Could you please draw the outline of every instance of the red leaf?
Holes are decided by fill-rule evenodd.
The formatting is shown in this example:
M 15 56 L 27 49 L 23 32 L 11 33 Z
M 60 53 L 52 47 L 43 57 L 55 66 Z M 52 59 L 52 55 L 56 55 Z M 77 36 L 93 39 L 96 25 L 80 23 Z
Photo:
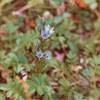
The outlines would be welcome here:
M 74 4 L 75 4 L 81 8 L 86 8 L 87 6 L 84 1 L 85 0 L 71 0 L 71 3 Z
M 75 0 L 77 5 L 82 8 L 86 8 L 87 6 L 84 1 L 85 0 Z

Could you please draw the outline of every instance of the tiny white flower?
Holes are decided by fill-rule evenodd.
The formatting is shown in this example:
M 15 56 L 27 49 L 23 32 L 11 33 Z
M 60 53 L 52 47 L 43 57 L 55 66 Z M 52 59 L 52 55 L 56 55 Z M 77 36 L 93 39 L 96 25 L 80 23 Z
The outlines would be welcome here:
M 26 79 L 27 81 L 28 75 L 25 75 L 25 77 L 24 75 L 22 79 L 25 81 Z
M 28 73 L 24 70 L 22 70 L 21 73 L 21 75 L 24 75 Z
M 41 50 L 36 52 L 36 58 L 37 56 L 40 60 L 43 56 L 43 52 Z
M 43 14 L 43 18 L 44 20 L 48 18 L 52 18 L 53 16 L 49 11 L 45 11 Z
M 80 58 L 80 63 L 83 64 L 84 63 L 84 59 L 82 58 Z
M 45 30 L 47 33 L 50 29 L 50 25 L 45 25 L 44 30 L 45 28 Z
M 21 73 L 21 76 L 24 81 L 27 80 L 28 76 L 28 73 L 24 70 L 23 70 L 19 73 Z
M 43 56 L 46 60 L 50 60 L 51 59 L 51 55 L 52 55 L 50 51 L 45 51 Z
M 41 31 L 41 37 L 44 39 L 46 39 L 50 37 L 54 32 L 54 27 L 52 27 L 49 25 L 45 25 L 44 30 Z

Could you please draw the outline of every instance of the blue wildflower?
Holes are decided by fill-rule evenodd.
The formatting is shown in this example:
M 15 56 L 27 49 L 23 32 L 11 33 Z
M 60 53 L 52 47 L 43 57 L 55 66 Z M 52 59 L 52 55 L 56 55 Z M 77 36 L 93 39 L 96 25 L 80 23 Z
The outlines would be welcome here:
M 40 60 L 42 58 L 44 53 L 40 50 L 41 51 L 37 51 L 36 54 L 36 58 L 37 56 Z
M 49 51 L 45 51 L 43 55 L 43 56 L 46 60 L 50 60 L 51 58 L 51 52 Z
M 54 32 L 54 27 L 52 27 L 49 25 L 45 25 L 44 30 L 41 31 L 41 37 L 44 39 L 46 39 L 50 37 Z

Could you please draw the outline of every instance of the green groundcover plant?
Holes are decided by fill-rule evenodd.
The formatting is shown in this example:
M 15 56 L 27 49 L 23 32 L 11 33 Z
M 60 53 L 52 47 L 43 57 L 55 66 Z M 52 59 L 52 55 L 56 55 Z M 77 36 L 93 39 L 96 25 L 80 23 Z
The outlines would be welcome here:
M 100 100 L 100 9 L 99 4 L 100 6 L 100 0 L 0 0 L 0 100 Z

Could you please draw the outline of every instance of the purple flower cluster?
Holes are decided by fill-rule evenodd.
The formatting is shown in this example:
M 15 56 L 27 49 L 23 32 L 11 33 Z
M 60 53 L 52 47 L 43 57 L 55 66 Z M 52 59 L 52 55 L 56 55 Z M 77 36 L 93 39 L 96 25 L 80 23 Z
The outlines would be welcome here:
M 49 25 L 45 25 L 43 30 L 41 32 L 41 38 L 44 39 L 48 39 L 54 32 L 54 27 L 52 27 Z M 47 51 L 44 52 L 40 50 L 38 51 L 37 51 L 35 55 L 36 55 L 36 57 L 40 59 L 43 58 L 47 60 L 50 60 L 51 58 L 51 52 L 47 50 Z

